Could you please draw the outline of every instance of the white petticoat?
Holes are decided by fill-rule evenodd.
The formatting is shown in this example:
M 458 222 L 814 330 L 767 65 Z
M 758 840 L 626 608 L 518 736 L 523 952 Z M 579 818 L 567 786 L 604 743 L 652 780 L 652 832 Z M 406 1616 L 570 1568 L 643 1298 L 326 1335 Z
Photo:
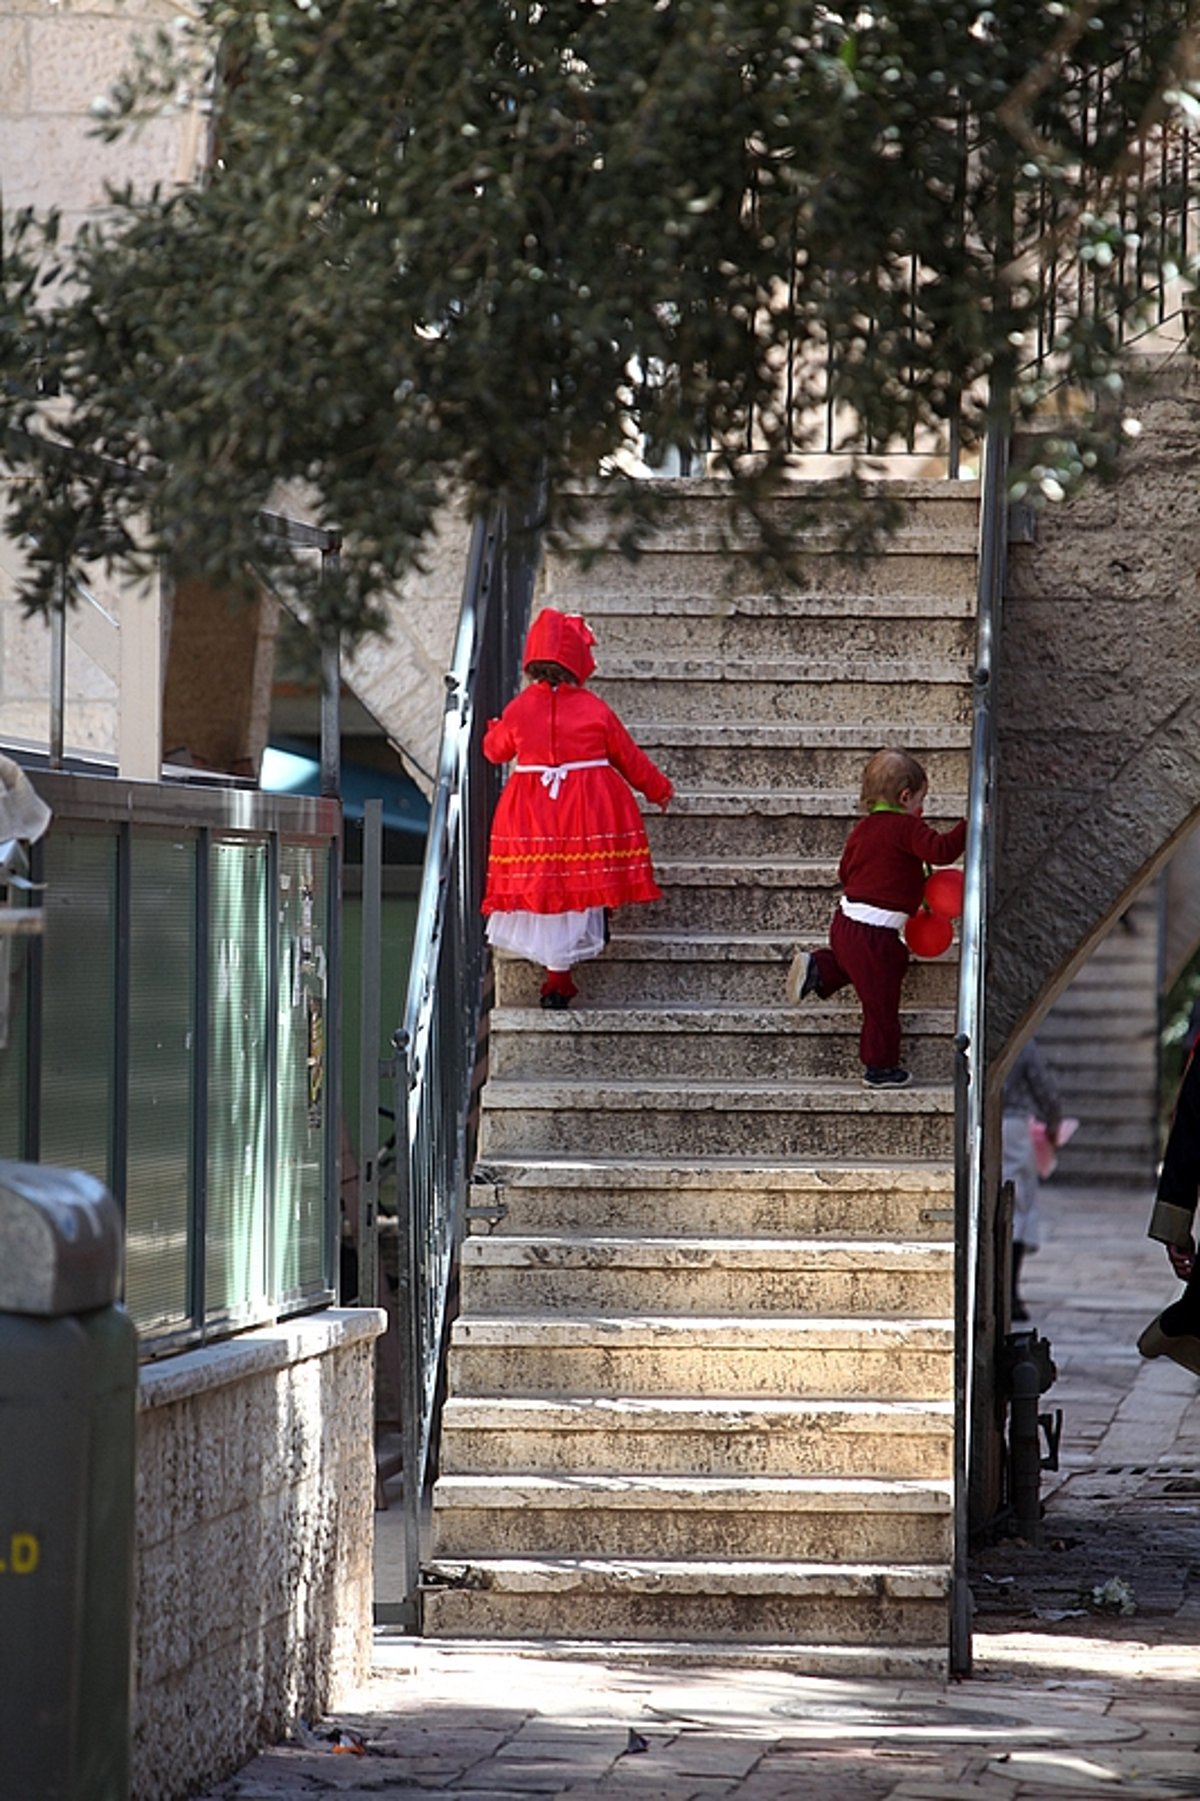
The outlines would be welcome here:
M 498 911 L 487 916 L 486 938 L 495 950 L 526 959 L 549 970 L 566 971 L 575 964 L 596 957 L 605 947 L 604 907 L 593 907 L 552 914 L 539 914 L 524 910 Z

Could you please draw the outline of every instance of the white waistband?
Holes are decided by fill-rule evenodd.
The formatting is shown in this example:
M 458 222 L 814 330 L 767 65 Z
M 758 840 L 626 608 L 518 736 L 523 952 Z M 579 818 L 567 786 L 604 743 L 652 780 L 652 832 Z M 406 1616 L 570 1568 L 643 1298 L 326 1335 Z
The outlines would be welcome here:
M 543 786 L 549 790 L 549 798 L 556 800 L 563 782 L 569 772 L 579 769 L 609 767 L 608 758 L 601 758 L 562 763 L 554 766 L 516 764 L 512 773 L 534 773 L 540 775 Z
M 858 923 L 901 931 L 905 925 L 909 916 L 903 912 L 876 907 L 869 904 L 853 902 L 842 896 L 839 902 L 840 911 L 847 917 Z

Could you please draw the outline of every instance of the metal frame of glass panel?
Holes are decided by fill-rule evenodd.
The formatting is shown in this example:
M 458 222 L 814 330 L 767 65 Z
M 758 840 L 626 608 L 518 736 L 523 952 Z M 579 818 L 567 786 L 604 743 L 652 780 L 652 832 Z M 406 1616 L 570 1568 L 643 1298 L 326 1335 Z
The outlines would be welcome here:
M 337 801 L 30 770 L 35 785 L 55 813 L 49 834 L 36 848 L 35 876 L 48 882 L 51 931 L 31 944 L 16 986 L 8 1047 L 0 1056 L 0 1092 L 16 1155 L 39 1161 L 59 1137 L 68 1156 L 104 1176 L 127 1215 L 130 1307 L 151 1357 L 335 1300 L 340 1197 L 339 1056 L 341 815 Z M 55 1058 L 57 1092 L 46 1092 L 48 1054 Z

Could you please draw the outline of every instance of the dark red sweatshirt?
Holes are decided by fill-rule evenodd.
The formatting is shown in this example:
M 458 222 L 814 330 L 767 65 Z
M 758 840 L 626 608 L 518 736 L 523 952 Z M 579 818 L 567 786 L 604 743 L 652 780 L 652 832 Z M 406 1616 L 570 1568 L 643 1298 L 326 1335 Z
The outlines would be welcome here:
M 920 817 L 901 812 L 881 811 L 865 815 L 850 831 L 837 872 L 847 900 L 911 914 L 918 910 L 923 894 L 926 865 L 941 866 L 954 863 L 963 853 L 967 826 L 964 819 L 943 834 L 932 829 Z

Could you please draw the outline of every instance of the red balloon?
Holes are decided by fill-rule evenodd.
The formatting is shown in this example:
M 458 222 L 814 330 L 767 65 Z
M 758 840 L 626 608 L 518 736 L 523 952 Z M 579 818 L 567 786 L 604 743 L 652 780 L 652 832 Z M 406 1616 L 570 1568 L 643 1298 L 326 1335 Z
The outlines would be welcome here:
M 933 958 L 942 954 L 952 942 L 953 928 L 950 919 L 922 909 L 908 919 L 903 934 L 909 949 L 918 957 Z
M 961 869 L 947 867 L 934 870 L 928 878 L 924 890 L 924 903 L 932 913 L 952 920 L 961 916 L 963 905 L 964 875 Z

